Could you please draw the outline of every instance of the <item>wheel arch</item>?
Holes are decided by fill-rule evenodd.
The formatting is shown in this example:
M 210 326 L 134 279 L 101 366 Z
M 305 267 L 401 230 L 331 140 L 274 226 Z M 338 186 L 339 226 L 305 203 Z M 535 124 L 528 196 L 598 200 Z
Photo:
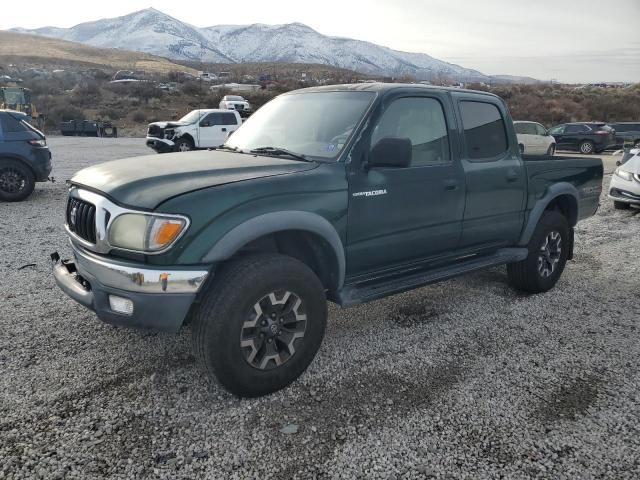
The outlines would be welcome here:
M 14 155 L 10 153 L 3 153 L 0 157 L 0 162 L 4 160 L 12 160 L 16 161 L 20 163 L 29 169 L 34 176 L 34 178 L 37 178 L 37 174 L 33 167 L 28 160 L 19 155 Z
M 253 218 L 237 226 L 224 235 L 209 251 L 203 258 L 203 262 L 214 264 L 227 261 L 243 253 L 260 252 L 270 252 L 287 254 L 307 264 L 318 276 L 327 290 L 333 291 L 341 288 L 344 282 L 346 267 L 344 247 L 339 235 L 331 223 L 322 216 L 310 212 L 298 211 L 284 211 L 264 214 Z
M 518 245 L 523 246 L 527 245 L 540 219 L 545 211 L 558 211 L 566 217 L 570 227 L 574 227 L 577 223 L 579 211 L 578 202 L 578 192 L 574 185 L 564 182 L 550 186 L 546 194 L 540 199 L 536 203 L 531 211 L 524 228 Z

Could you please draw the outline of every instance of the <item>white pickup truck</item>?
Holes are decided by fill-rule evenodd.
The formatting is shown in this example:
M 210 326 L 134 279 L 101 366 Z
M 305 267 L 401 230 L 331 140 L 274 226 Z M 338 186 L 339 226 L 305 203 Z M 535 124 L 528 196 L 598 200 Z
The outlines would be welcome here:
M 190 112 L 178 121 L 168 122 L 157 122 L 149 124 L 146 139 L 146 145 L 159 153 L 172 152 L 176 151 L 183 152 L 198 149 L 212 148 L 222 145 L 231 133 L 237 129 L 242 123 L 242 119 L 237 111 L 216 109 L 201 109 Z

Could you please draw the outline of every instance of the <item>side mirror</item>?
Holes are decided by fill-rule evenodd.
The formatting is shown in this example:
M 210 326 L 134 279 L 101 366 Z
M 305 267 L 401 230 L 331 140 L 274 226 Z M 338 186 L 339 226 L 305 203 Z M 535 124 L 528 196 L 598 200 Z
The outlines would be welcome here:
M 200 127 L 209 127 L 212 125 L 207 121 L 205 121 L 200 123 Z
M 410 166 L 412 158 L 412 144 L 410 138 L 385 137 L 378 141 L 372 149 L 369 155 L 369 166 L 373 167 L 377 166 L 384 167 L 394 167 L 405 168 Z

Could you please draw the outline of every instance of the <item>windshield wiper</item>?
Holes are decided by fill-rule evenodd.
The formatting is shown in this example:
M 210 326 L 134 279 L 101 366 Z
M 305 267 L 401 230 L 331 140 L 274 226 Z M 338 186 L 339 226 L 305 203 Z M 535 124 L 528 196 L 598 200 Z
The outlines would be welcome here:
M 244 153 L 243 151 L 238 148 L 240 147 L 231 147 L 224 144 L 217 147 L 216 146 L 216 150 L 226 150 L 238 153 Z
M 305 156 L 301 154 L 295 153 L 283 148 L 277 147 L 261 147 L 250 150 L 250 153 L 260 154 L 264 154 L 278 156 L 286 155 L 295 159 L 307 162 L 313 162 Z

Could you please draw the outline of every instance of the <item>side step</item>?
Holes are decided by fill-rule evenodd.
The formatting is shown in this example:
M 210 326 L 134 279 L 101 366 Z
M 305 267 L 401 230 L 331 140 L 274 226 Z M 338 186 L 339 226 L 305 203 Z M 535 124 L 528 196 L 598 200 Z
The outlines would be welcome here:
M 475 271 L 509 263 L 517 262 L 525 259 L 528 255 L 528 248 L 504 248 L 490 255 L 475 256 L 461 260 L 451 264 L 430 269 L 421 269 L 409 274 L 399 275 L 393 275 L 344 286 L 331 300 L 343 306 L 359 304 L 374 300 L 459 276 Z

